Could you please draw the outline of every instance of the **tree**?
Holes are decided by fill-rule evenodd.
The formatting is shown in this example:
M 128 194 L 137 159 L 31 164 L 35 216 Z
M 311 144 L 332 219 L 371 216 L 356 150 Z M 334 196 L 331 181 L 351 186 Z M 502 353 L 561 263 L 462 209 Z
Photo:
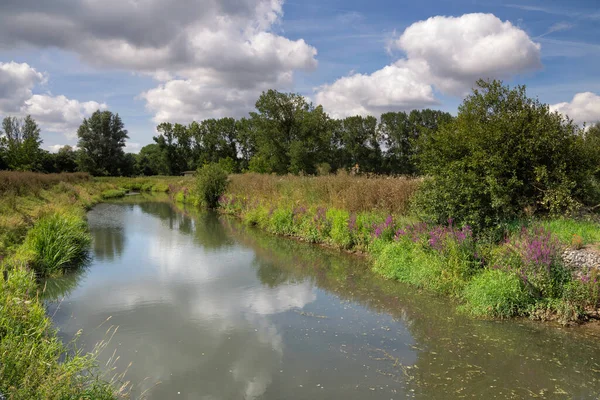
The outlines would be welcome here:
M 109 111 L 102 111 L 98 110 L 91 115 L 88 119 L 84 119 L 77 133 L 79 138 L 78 145 L 81 151 L 79 161 L 80 169 L 93 175 L 107 175 L 114 176 L 121 175 L 120 168 L 123 164 L 125 140 L 129 138 L 127 130 L 124 129 L 124 125 L 118 114 L 114 114 Z
M 210 163 L 217 163 L 222 159 L 229 158 L 235 162 L 237 159 L 237 148 L 236 144 L 237 132 L 237 125 L 234 118 L 223 118 L 219 119 L 210 119 L 202 121 L 200 124 L 192 123 L 189 128 L 196 144 L 197 150 L 197 156 L 196 161 L 199 166 Z
M 31 170 L 38 169 L 42 154 L 40 147 L 42 141 L 40 137 L 40 130 L 36 122 L 28 115 L 24 120 L 20 120 L 15 117 L 5 117 L 2 123 L 2 130 L 0 130 L 0 146 L 2 150 L 4 161 L 10 169 L 17 170 Z
M 136 169 L 140 175 L 141 174 L 145 176 L 160 175 L 169 175 L 169 169 L 164 151 L 160 148 L 158 144 L 154 143 L 142 147 L 137 158 L 137 165 Z
M 417 156 L 420 150 L 419 142 L 426 140 L 428 136 L 436 133 L 440 126 L 451 121 L 453 117 L 448 113 L 436 110 L 424 109 L 426 110 L 413 110 L 409 113 L 403 112 L 391 112 L 383 114 L 378 128 L 381 139 L 386 146 L 384 171 L 396 174 L 414 175 L 419 173 L 417 165 Z
M 186 127 L 180 124 L 162 123 L 156 128 L 160 135 L 153 137 L 153 139 L 164 154 L 169 175 L 178 175 L 187 169 L 187 162 L 184 156 L 184 151 L 182 151 L 183 143 L 187 143 L 187 131 Z M 179 140 L 179 139 L 183 138 L 181 146 Z
M 77 155 L 71 146 L 65 145 L 59 149 L 57 153 L 54 158 L 55 165 L 55 169 L 59 172 L 75 172 L 77 169 Z
M 256 149 L 251 158 L 256 161 L 250 163 L 255 167 L 270 172 L 282 174 L 290 172 L 295 173 L 303 172 L 311 174 L 316 172 L 316 165 L 323 161 L 327 154 L 331 140 L 331 128 L 328 117 L 320 106 L 316 107 L 306 101 L 303 96 L 292 93 L 283 93 L 273 90 L 262 93 L 256 103 L 257 112 L 251 113 L 251 130 L 245 131 L 253 135 L 251 142 Z
M 382 165 L 382 153 L 379 141 L 377 126 L 377 119 L 372 116 L 363 117 L 361 116 L 354 116 L 343 119 L 337 122 L 334 134 L 335 147 L 338 149 L 339 159 L 341 163 L 340 167 L 351 168 L 357 164 L 360 171 L 367 172 L 380 172 Z
M 511 88 L 498 81 L 480 81 L 477 88 L 464 100 L 454 121 L 443 126 L 437 134 L 431 136 L 423 143 L 424 147 L 420 159 L 422 169 L 432 178 L 425 182 L 417 196 L 417 202 L 424 217 L 441 222 L 453 217 L 458 223 L 469 224 L 479 229 L 495 226 L 509 220 L 536 213 L 563 213 L 586 201 L 585 190 L 592 166 L 590 158 L 584 149 L 584 142 L 579 127 L 557 113 L 550 113 L 548 106 L 526 96 L 525 86 Z

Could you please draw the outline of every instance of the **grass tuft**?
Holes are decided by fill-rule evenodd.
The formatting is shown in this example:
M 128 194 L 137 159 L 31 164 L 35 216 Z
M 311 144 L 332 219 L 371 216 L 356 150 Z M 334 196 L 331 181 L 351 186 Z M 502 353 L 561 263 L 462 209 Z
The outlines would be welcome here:
M 91 242 L 91 238 L 87 230 L 85 220 L 78 215 L 63 213 L 53 213 L 39 220 L 28 232 L 20 252 L 22 256 L 30 260 L 30 264 L 38 275 L 45 276 L 56 274 L 61 272 L 65 269 L 76 267 L 86 259 L 89 246 Z

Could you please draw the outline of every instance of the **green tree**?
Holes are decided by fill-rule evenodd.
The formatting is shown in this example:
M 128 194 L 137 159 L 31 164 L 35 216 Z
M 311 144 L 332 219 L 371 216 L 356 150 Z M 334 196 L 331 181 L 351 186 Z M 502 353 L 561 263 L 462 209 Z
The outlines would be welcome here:
M 2 123 L 2 128 L 0 131 L 0 147 L 2 148 L 3 158 L 8 168 L 15 170 L 32 170 L 39 169 L 42 155 L 40 147 L 42 141 L 40 137 L 40 130 L 34 119 L 29 115 L 22 120 L 15 117 L 5 117 Z
M 57 153 L 54 158 L 55 165 L 55 169 L 60 172 L 75 172 L 77 169 L 77 155 L 71 146 L 65 145 L 59 149 Z
M 451 121 L 453 117 L 448 113 L 436 110 L 424 109 L 426 110 L 413 110 L 409 113 L 403 112 L 394 112 L 384 113 L 381 117 L 379 127 L 379 134 L 386 147 L 385 162 L 384 170 L 389 173 L 413 175 L 418 173 L 417 160 L 417 156 L 419 152 L 419 141 L 427 140 L 427 136 L 437 133 L 440 126 Z
M 109 175 L 113 176 L 120 175 L 120 169 L 123 163 L 125 142 L 129 137 L 122 121 L 118 114 L 114 114 L 109 111 L 102 111 L 98 110 L 91 115 L 88 119 L 84 119 L 77 133 L 79 138 L 78 145 L 81 151 L 79 161 L 80 169 L 93 175 Z
M 137 158 L 137 167 L 136 169 L 138 173 L 145 176 L 160 175 L 168 175 L 170 171 L 166 160 L 166 156 L 157 143 L 152 143 L 141 148 Z
M 422 169 L 432 178 L 425 182 L 417 196 L 417 202 L 424 217 L 441 222 L 453 217 L 458 222 L 472 225 L 477 228 L 492 227 L 512 219 L 535 213 L 561 213 L 572 209 L 585 200 L 584 188 L 587 183 L 592 165 L 585 151 L 581 131 L 577 126 L 557 113 L 550 113 L 548 106 L 526 96 L 525 86 L 511 88 L 498 81 L 480 81 L 477 88 L 464 100 L 454 121 L 443 126 L 437 134 L 431 136 L 423 143 L 424 147 L 420 158 Z
M 590 151 L 590 156 L 594 165 L 594 175 L 596 179 L 600 181 L 600 122 L 598 122 L 591 126 L 585 133 L 585 140 L 586 148 Z
M 361 172 L 380 172 L 382 167 L 382 155 L 377 128 L 377 119 L 372 116 L 353 116 L 337 121 L 334 131 L 334 145 L 337 150 L 339 166 L 345 168 L 351 168 L 357 164 Z
M 184 171 L 188 170 L 194 166 L 191 139 L 191 134 L 186 126 L 177 123 L 173 124 L 164 122 L 158 125 L 157 130 L 160 134 L 152 138 L 164 153 L 169 175 L 179 175 Z
M 211 119 L 205 120 L 195 126 L 194 123 L 190 125 L 190 129 L 192 130 L 197 149 L 197 156 L 196 160 L 199 166 L 210 163 L 218 163 L 220 159 L 230 158 L 236 165 L 237 155 L 236 139 L 237 137 L 237 125 L 234 118 L 223 118 L 219 119 Z

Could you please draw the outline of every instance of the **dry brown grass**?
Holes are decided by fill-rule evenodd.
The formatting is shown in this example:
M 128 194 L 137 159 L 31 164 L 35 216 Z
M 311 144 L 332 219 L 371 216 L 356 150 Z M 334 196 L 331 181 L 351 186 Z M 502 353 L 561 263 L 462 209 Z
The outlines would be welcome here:
M 29 172 L 5 171 L 0 171 L 0 194 L 11 192 L 17 195 L 23 195 L 33 193 L 37 193 L 43 189 L 47 189 L 61 182 L 70 183 L 78 183 L 91 180 L 90 174 L 84 173 L 70 173 L 48 174 Z
M 403 177 L 371 176 L 354 176 L 346 174 L 342 174 L 314 177 L 265 175 L 261 174 L 248 173 L 230 176 L 231 183 L 226 191 L 230 194 L 274 202 L 285 201 L 307 205 L 334 207 L 354 212 L 380 210 L 396 214 L 405 214 L 408 210 L 410 200 L 422 180 Z

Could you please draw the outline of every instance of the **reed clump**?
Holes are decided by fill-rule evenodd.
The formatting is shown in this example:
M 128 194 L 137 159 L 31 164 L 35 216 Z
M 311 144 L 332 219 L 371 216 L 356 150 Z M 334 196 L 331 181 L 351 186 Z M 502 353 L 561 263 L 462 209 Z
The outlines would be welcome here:
M 91 241 L 84 218 L 80 215 L 55 212 L 41 219 L 28 231 L 24 242 L 20 249 L 19 254 L 39 276 L 45 276 L 59 274 L 65 270 L 77 267 L 86 259 Z

